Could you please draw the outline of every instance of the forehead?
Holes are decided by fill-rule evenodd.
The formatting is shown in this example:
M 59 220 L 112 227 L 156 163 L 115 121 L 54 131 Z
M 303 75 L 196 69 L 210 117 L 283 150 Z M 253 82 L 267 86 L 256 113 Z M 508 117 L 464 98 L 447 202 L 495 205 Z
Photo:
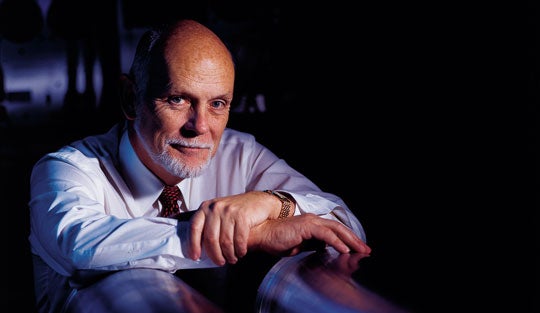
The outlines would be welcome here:
M 231 94 L 234 87 L 234 65 L 231 55 L 223 43 L 213 33 L 197 31 L 187 34 L 180 32 L 172 32 L 158 49 L 154 49 L 148 80 L 149 94 L 160 94 L 171 88 L 178 91 L 184 91 L 192 87 L 201 87 L 214 89 L 218 94 Z
M 171 79 L 178 78 L 188 78 L 194 82 L 206 82 L 215 83 L 230 79 L 234 79 L 234 66 L 231 55 L 221 41 L 212 36 L 208 37 L 208 34 L 196 32 L 188 36 L 182 35 L 172 35 L 167 42 L 164 48 L 164 55 L 168 73 Z
M 173 32 L 166 41 L 164 47 L 164 53 L 167 63 L 178 63 L 183 65 L 198 64 L 203 65 L 207 68 L 214 67 L 228 67 L 232 65 L 232 57 L 223 42 L 214 34 L 209 31 L 200 31 L 187 32 Z

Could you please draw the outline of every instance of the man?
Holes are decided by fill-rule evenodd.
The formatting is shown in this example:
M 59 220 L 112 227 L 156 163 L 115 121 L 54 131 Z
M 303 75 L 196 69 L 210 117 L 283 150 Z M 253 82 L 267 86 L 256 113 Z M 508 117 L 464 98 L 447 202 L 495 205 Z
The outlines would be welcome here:
M 38 161 L 32 170 L 30 207 L 31 229 L 29 238 L 33 255 L 38 309 L 42 312 L 52 312 L 65 305 L 68 295 L 80 286 L 95 283 L 99 274 L 138 269 L 154 269 L 171 273 L 194 268 L 213 268 L 236 263 L 250 251 L 261 251 L 274 255 L 296 255 L 308 240 L 320 241 L 343 253 L 355 252 L 370 254 L 362 226 L 339 197 L 322 191 L 309 180 L 255 140 L 253 136 L 226 128 L 233 93 L 235 68 L 231 54 L 223 43 L 211 30 L 192 20 L 183 20 L 161 29 L 146 32 L 139 43 L 129 75 L 123 77 L 122 108 L 127 121 L 117 125 L 105 134 L 88 137 L 47 155 Z M 164 201 L 160 196 L 163 190 L 177 187 L 183 196 L 176 204 L 181 213 L 168 218 Z

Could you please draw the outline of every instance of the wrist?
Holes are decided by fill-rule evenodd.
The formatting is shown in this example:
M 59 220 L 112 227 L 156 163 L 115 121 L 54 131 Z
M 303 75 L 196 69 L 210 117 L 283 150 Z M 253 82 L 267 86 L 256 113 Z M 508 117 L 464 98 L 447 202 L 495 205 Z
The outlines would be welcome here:
M 291 215 L 291 211 L 293 212 L 292 214 L 294 214 L 294 206 L 293 208 L 294 203 L 287 195 L 282 192 L 277 191 L 273 190 L 264 190 L 263 192 L 267 193 L 274 196 L 275 197 L 281 202 L 281 207 L 277 219 L 287 218 Z

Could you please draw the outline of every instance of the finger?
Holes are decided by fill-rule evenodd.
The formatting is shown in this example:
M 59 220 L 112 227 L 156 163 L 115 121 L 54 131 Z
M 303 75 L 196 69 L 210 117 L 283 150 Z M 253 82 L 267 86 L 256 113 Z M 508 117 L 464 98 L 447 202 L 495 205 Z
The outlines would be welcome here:
M 356 251 L 356 249 L 362 250 L 365 249 L 360 239 L 351 231 L 347 227 L 340 223 L 332 220 L 320 219 L 318 223 L 312 224 L 312 234 L 315 238 L 323 241 L 334 248 L 341 253 L 349 253 L 351 250 Z
M 234 220 L 231 222 L 228 221 L 228 219 L 221 219 L 221 229 L 220 233 L 219 240 L 220 247 L 222 254 L 228 263 L 235 264 L 238 260 L 235 254 L 234 242 L 235 230 Z
M 315 227 L 313 234 L 314 238 L 325 242 L 341 253 L 349 253 L 351 250 L 348 245 L 343 242 L 336 234 L 331 228 L 323 227 Z
M 190 221 L 189 237 L 188 254 L 191 259 L 196 260 L 200 259 L 202 247 L 201 242 L 201 238 L 203 230 L 205 219 L 205 215 L 202 210 L 198 210 L 193 216 Z
M 334 232 L 339 238 L 351 251 L 360 253 L 368 255 L 371 253 L 371 248 L 354 233 L 351 229 L 340 223 L 337 223 L 337 226 L 333 227 Z
M 348 228 L 344 226 L 345 230 L 344 232 L 338 233 L 343 242 L 349 246 L 353 252 L 356 252 L 362 254 L 366 256 L 369 256 L 371 252 L 371 248 L 362 240 L 351 230 Z
M 247 250 L 248 240 L 250 230 L 249 226 L 245 223 L 240 222 L 235 224 L 235 231 L 234 246 L 235 252 L 237 257 L 240 258 L 246 255 L 247 254 Z
M 287 256 L 294 256 L 298 254 L 303 251 L 301 247 L 302 246 L 296 246 L 294 247 L 287 251 L 288 252 L 284 255 Z
M 221 219 L 211 214 L 206 218 L 204 229 L 202 236 L 202 240 L 203 246 L 208 256 L 216 265 L 220 266 L 225 265 L 226 261 L 223 255 L 220 244 Z

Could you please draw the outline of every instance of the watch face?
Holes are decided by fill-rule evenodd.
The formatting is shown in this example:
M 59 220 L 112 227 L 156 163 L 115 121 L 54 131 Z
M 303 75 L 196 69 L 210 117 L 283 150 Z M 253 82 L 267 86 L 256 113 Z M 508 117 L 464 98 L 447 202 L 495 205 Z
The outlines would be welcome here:
M 280 200 L 282 204 L 282 208 L 281 209 L 278 217 L 279 219 L 288 217 L 289 215 L 292 201 L 286 196 L 283 194 L 277 191 L 271 190 L 264 190 L 263 192 L 274 195 L 275 196 Z
M 283 202 L 284 201 L 290 202 L 291 200 L 286 196 L 280 192 L 272 190 L 264 190 L 264 192 L 275 195 L 276 196 Z
M 290 202 L 290 199 L 286 196 L 283 194 L 279 192 L 274 191 L 274 195 L 275 193 L 281 200 L 285 201 Z

